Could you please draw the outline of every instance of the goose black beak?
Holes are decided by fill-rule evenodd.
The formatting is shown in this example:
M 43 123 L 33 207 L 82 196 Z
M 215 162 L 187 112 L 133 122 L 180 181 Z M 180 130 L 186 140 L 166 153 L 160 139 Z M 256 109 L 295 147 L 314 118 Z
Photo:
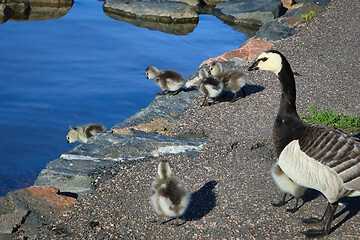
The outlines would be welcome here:
M 255 61 L 248 69 L 248 71 L 258 70 L 260 68 L 256 65 L 258 65 L 258 61 Z

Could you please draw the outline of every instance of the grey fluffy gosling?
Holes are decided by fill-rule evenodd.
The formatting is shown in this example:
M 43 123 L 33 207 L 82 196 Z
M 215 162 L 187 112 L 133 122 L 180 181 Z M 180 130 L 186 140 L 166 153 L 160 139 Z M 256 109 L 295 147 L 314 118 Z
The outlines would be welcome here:
M 248 69 L 249 71 L 258 69 L 270 71 L 276 74 L 280 81 L 282 92 L 280 100 L 280 106 L 276 118 L 273 131 L 273 139 L 278 160 L 277 164 L 286 175 L 290 179 L 300 186 L 315 189 L 322 193 L 326 197 L 328 204 L 324 214 L 321 219 L 311 218 L 302 220 L 303 222 L 312 226 L 321 226 L 321 229 L 310 229 L 304 233 L 307 237 L 314 238 L 326 236 L 330 233 L 332 223 L 340 198 L 347 196 L 351 197 L 360 196 L 360 141 L 357 139 L 331 127 L 305 124 L 299 117 L 296 110 L 296 89 L 294 75 L 290 66 L 286 58 L 278 51 L 270 50 L 261 54 Z
M 150 199 L 153 206 L 155 210 L 160 216 L 158 223 L 162 225 L 162 218 L 165 216 L 173 218 L 176 218 L 176 224 L 178 227 L 178 219 L 183 215 L 187 208 L 189 204 L 189 193 L 179 179 L 175 176 L 172 173 L 169 162 L 163 159 L 158 165 L 158 175 L 154 181 L 151 186 L 151 195 Z
M 86 125 L 74 127 L 72 126 L 68 127 L 71 129 L 67 132 L 67 142 L 70 143 L 77 141 L 81 142 L 86 143 L 89 138 L 97 134 L 106 130 L 105 126 L 100 124 L 86 124 Z
M 153 66 L 149 66 L 146 70 L 147 79 L 154 79 L 155 83 L 164 91 L 160 93 L 155 94 L 158 95 L 164 95 L 164 94 L 172 92 L 171 95 L 175 95 L 179 93 L 185 82 L 185 81 L 182 75 L 174 71 L 170 70 L 163 70 L 161 71 L 157 69 L 157 68 Z
M 224 84 L 215 77 L 208 74 L 208 72 L 203 68 L 199 70 L 199 75 L 200 81 L 198 85 L 198 88 L 201 93 L 205 95 L 204 100 L 202 104 L 202 106 L 207 106 L 209 105 L 207 99 L 208 97 L 216 99 L 222 92 L 224 87 Z
M 234 102 L 236 99 L 237 94 L 241 89 L 242 93 L 243 98 L 244 97 L 246 96 L 246 92 L 245 92 L 243 87 L 248 83 L 248 75 L 245 73 L 241 71 L 233 70 L 224 71 L 223 67 L 222 67 L 221 63 L 217 62 L 212 62 L 210 66 L 210 71 L 212 75 L 216 77 L 221 81 L 222 81 L 224 85 L 224 89 L 233 93 L 233 97 L 232 101 Z
M 304 195 L 306 188 L 303 187 L 297 184 L 288 177 L 281 169 L 278 164 L 279 163 L 275 163 L 272 168 L 272 176 L 275 181 L 276 184 L 280 189 L 283 193 L 283 196 L 281 200 L 277 203 L 272 203 L 272 205 L 278 207 L 282 206 L 286 204 L 286 196 L 289 194 L 293 196 L 296 200 L 294 208 L 286 209 L 286 211 L 294 213 L 295 212 L 300 209 L 299 208 L 298 203 L 300 198 Z

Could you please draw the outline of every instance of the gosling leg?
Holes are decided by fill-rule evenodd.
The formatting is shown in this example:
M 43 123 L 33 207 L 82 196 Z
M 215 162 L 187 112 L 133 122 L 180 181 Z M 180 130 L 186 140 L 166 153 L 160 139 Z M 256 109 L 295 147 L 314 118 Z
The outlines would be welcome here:
M 279 202 L 275 203 L 272 203 L 272 206 L 276 207 L 280 207 L 286 204 L 286 201 L 285 200 L 287 195 L 288 194 L 284 193 L 282 198 Z

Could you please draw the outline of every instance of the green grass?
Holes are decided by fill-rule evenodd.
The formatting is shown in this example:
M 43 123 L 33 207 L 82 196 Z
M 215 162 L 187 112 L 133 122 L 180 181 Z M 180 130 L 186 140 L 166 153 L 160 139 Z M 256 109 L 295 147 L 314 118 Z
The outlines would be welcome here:
M 341 130 L 347 130 L 345 131 L 355 132 L 360 131 L 360 117 L 356 117 L 352 111 L 350 115 L 346 116 L 345 116 L 343 112 L 341 111 L 336 112 L 333 110 L 329 112 L 324 110 L 319 109 L 315 106 L 309 105 L 309 109 L 310 115 L 302 115 L 300 116 L 303 121 L 307 123 L 317 124 L 322 125 L 331 126 Z
M 310 21 L 310 20 L 316 16 L 316 13 L 313 11 L 311 11 L 307 14 L 305 14 L 301 15 L 301 18 L 306 22 Z

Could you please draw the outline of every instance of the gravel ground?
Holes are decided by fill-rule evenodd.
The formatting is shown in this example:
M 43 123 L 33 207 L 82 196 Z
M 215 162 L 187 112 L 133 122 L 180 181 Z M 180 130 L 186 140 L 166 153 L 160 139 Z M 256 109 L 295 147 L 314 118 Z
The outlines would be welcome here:
M 303 239 L 301 232 L 308 229 L 299 219 L 313 216 L 321 216 L 326 206 L 326 199 L 314 191 L 309 191 L 304 198 L 304 205 L 294 214 L 285 212 L 286 207 L 293 207 L 294 201 L 281 208 L 272 207 L 270 203 L 280 199 L 280 193 L 274 184 L 269 173 L 272 165 L 275 161 L 271 148 L 271 140 L 272 126 L 279 103 L 280 90 L 278 81 L 273 74 L 265 72 L 250 72 L 250 85 L 246 87 L 247 97 L 239 99 L 234 103 L 224 101 L 207 107 L 200 107 L 202 100 L 201 95 L 194 101 L 193 106 L 180 117 L 172 133 L 175 136 L 204 136 L 210 139 L 210 143 L 205 146 L 202 153 L 197 156 L 182 155 L 166 157 L 171 163 L 174 173 L 181 178 L 192 194 L 190 206 L 183 218 L 184 224 L 175 228 L 171 221 L 163 225 L 152 224 L 157 217 L 149 202 L 149 188 L 157 173 L 157 164 L 163 157 L 148 159 L 130 166 L 119 164 L 96 173 L 107 177 L 97 183 L 95 192 L 82 198 L 73 210 L 54 222 L 45 224 L 39 228 L 39 234 L 28 239 L 231 239 Z M 360 1 L 344 0 L 334 0 L 322 14 L 311 21 L 296 35 L 277 43 L 273 48 L 281 51 L 288 59 L 294 70 L 301 75 L 296 77 L 298 96 L 298 113 L 303 114 L 307 113 L 308 105 L 312 104 L 328 110 L 342 110 L 346 114 L 353 110 L 356 115 L 360 115 L 359 94 L 359 39 Z M 338 209 L 331 233 L 326 239 L 360 239 L 359 227 L 360 215 L 360 198 L 346 198 Z M 21 232 L 16 236 L 21 239 Z

